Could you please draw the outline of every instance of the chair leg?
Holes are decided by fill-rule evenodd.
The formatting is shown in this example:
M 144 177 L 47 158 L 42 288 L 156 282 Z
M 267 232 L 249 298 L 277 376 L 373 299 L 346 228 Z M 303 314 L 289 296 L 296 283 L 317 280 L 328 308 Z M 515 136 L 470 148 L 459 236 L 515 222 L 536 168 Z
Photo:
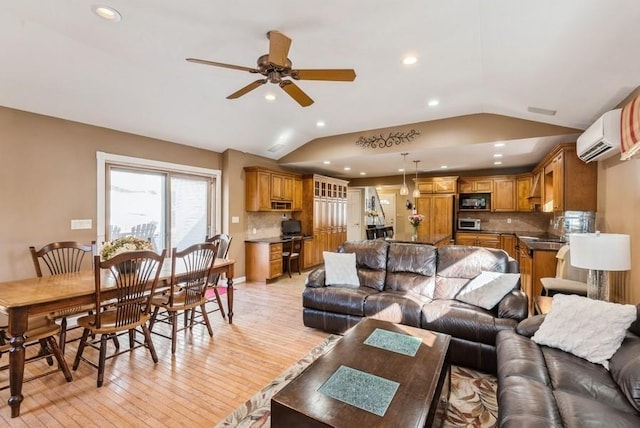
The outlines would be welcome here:
M 74 361 L 72 368 L 74 371 L 78 368 L 81 358 L 82 355 L 87 342 L 90 331 L 90 330 L 85 328 L 82 335 Z
M 132 349 L 135 345 L 135 329 L 131 329 L 128 331 L 129 335 L 129 348 Z
M 155 306 L 150 320 L 149 323 L 149 329 L 151 332 L 156 320 L 160 307 L 159 306 Z
M 301 271 L 300 260 L 299 258 L 296 258 L 296 263 L 299 275 L 301 275 Z
M 208 315 L 206 311 L 205 305 L 204 302 L 201 306 L 202 314 L 210 337 L 213 337 L 213 332 Z
M 47 340 L 48 344 L 58 363 L 58 366 L 63 373 L 67 382 L 71 382 L 73 378 L 72 377 L 71 373 L 64 357 L 61 350 L 53 337 L 49 337 Z
M 290 256 L 287 260 L 287 272 L 290 278 L 292 277 L 291 272 L 291 258 Z
M 146 324 L 141 325 L 142 329 L 142 330 L 145 337 L 145 342 L 151 354 L 152 358 L 152 359 L 156 364 L 158 361 L 158 357 L 154 346 L 151 338 L 151 334 Z
M 213 288 L 216 300 L 220 310 L 221 316 L 222 314 L 223 319 L 226 319 L 226 315 L 222 304 L 221 298 L 216 285 Z
M 172 334 L 171 338 L 172 342 L 171 346 L 172 354 L 174 354 L 176 350 L 177 334 L 177 328 L 178 316 L 177 312 L 173 311 L 170 313 L 172 329 Z
M 101 387 L 103 384 L 106 355 L 107 335 L 102 334 L 100 338 L 100 344 L 99 359 L 98 368 L 97 387 Z
M 44 356 L 49 366 L 53 366 L 53 358 L 51 357 L 51 353 L 49 349 L 47 344 L 46 339 L 41 339 L 39 340 L 40 346 L 40 348 L 38 352 L 38 356 Z
M 59 346 L 62 353 L 64 356 L 66 340 L 67 323 L 67 319 L 68 318 L 64 317 L 61 320 L 60 330 L 59 337 Z

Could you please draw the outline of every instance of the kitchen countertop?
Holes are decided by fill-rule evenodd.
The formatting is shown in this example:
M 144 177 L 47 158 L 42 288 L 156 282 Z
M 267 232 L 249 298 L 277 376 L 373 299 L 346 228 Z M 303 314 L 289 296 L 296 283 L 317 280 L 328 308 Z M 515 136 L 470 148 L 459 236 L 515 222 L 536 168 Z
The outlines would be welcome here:
M 557 251 L 567 242 L 561 241 L 559 237 L 551 235 L 546 232 L 510 231 L 504 230 L 500 231 L 476 230 L 478 231 L 464 230 L 459 230 L 456 232 L 464 232 L 492 234 L 508 234 L 515 235 L 519 240 L 522 243 L 531 251 L 537 250 L 544 251 Z
M 280 243 L 288 242 L 292 240 L 292 238 L 290 237 L 265 237 L 267 238 L 262 238 L 248 239 L 243 242 L 248 243 L 263 243 L 267 244 Z M 310 236 L 302 236 L 303 239 L 312 239 L 312 237 Z

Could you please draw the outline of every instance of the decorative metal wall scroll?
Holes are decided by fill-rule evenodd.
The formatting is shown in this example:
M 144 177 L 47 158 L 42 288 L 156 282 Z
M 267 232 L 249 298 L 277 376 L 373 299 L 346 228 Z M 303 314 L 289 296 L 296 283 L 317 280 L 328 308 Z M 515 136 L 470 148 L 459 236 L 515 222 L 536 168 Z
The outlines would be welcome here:
M 408 132 L 391 132 L 386 138 L 382 134 L 368 137 L 360 137 L 355 144 L 360 146 L 363 148 L 388 148 L 397 145 L 410 142 L 418 136 L 420 135 L 420 132 L 413 129 Z

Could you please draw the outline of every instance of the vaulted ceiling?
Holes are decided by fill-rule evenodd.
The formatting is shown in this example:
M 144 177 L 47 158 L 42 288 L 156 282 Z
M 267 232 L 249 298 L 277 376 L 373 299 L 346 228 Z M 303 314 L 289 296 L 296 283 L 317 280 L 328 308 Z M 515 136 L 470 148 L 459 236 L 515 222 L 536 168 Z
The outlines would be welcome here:
M 268 2 L 236 1 L 111 0 L 104 3 L 120 12 L 122 19 L 114 23 L 100 18 L 92 11 L 93 2 L 75 0 L 60 2 L 24 1 L 0 2 L 0 105 L 221 152 L 230 148 L 285 161 L 292 166 L 315 168 L 326 159 L 344 176 L 373 175 L 387 175 L 403 166 L 400 152 L 409 152 L 407 163 L 418 158 L 426 169 L 467 157 L 467 161 L 451 168 L 474 169 L 493 161 L 491 143 L 504 140 L 513 151 L 505 151 L 501 168 L 537 162 L 548 146 L 574 137 L 640 84 L 639 31 L 640 3 L 633 0 L 453 0 L 359 1 L 315 0 L 300 2 L 273 0 Z M 303 108 L 275 84 L 264 84 L 234 101 L 225 98 L 257 78 L 245 71 L 185 62 L 190 57 L 254 68 L 258 57 L 268 52 L 267 31 L 278 30 L 292 39 L 289 56 L 295 68 L 353 68 L 357 76 L 353 82 L 301 81 L 295 82 L 315 103 Z M 555 131 L 506 137 L 495 131 L 495 140 L 479 140 L 439 145 L 427 139 L 429 122 L 471 115 L 476 118 L 502 116 L 518 119 L 556 126 Z M 359 136 L 383 135 L 391 131 L 409 131 L 416 127 L 427 131 L 408 144 L 390 149 L 384 161 L 365 161 L 370 152 L 356 152 L 353 161 L 336 153 L 325 159 L 312 149 L 314 159 L 301 159 L 302 145 L 332 146 L 337 140 L 349 145 L 349 153 Z M 460 132 L 460 121 L 451 121 L 448 142 Z M 401 63 L 408 54 L 418 58 L 414 66 Z M 272 102 L 264 99 L 268 93 L 277 96 Z M 428 167 L 427 159 L 438 160 Z M 460 151 L 461 144 L 472 144 Z

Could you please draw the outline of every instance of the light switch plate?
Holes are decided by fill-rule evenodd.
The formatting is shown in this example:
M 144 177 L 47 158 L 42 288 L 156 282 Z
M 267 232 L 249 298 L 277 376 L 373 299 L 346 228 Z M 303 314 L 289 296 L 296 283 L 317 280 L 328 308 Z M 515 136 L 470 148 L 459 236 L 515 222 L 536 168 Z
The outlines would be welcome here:
M 231 219 L 231 223 L 239 223 L 239 221 L 240 221 L 238 216 L 232 216 Z
M 90 219 L 72 219 L 71 222 L 71 228 L 72 230 L 85 229 L 91 229 L 92 227 L 92 220 Z

